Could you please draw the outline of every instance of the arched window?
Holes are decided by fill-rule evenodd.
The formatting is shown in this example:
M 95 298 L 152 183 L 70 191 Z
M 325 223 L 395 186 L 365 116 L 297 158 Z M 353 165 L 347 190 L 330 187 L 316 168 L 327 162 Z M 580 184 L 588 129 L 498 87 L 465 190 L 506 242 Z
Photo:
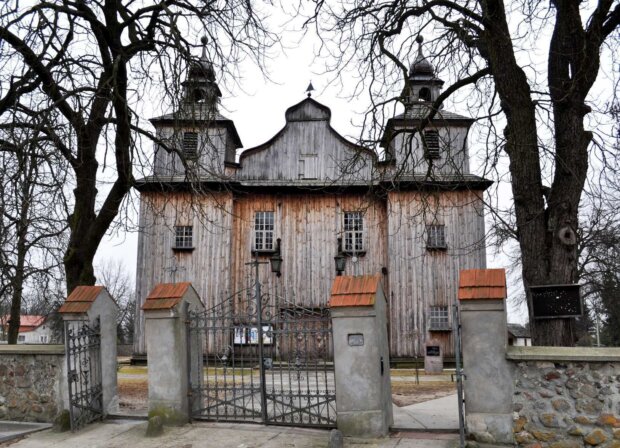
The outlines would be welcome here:
M 424 87 L 419 90 L 419 94 L 418 95 L 420 100 L 425 101 L 431 101 L 431 92 L 429 88 L 425 87 Z

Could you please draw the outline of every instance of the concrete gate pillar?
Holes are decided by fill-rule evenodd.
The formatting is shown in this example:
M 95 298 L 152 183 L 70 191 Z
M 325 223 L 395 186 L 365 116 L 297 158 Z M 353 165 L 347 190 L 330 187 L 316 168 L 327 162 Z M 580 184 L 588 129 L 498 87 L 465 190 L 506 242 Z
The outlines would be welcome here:
M 145 315 L 145 331 L 147 350 L 148 378 L 148 395 L 149 415 L 160 415 L 165 424 L 182 424 L 189 420 L 189 379 L 188 340 L 186 320 L 188 310 L 194 311 L 205 309 L 197 293 L 190 283 L 186 283 L 159 284 L 154 287 L 142 307 Z M 202 352 L 200 348 L 200 370 L 202 374 Z
M 108 414 L 118 412 L 117 373 L 117 320 L 119 309 L 115 301 L 103 286 L 78 286 L 71 293 L 63 305 L 59 308 L 59 312 L 65 322 L 77 322 L 73 327 L 77 330 L 80 324 L 87 322 L 92 325 L 99 318 L 101 345 L 100 349 L 102 392 L 102 408 L 104 416 Z
M 387 435 L 389 428 L 393 423 L 388 339 L 387 332 L 387 310 L 385 297 L 381 285 L 381 275 L 375 276 L 340 276 L 336 278 L 332 287 L 330 303 L 333 331 L 337 421 L 337 426 L 345 436 L 380 437 Z
M 505 305 L 506 292 L 505 269 L 487 269 L 485 270 L 464 270 L 460 272 L 459 297 L 462 338 L 463 368 L 466 378 L 464 382 L 465 414 L 468 433 L 477 440 L 486 443 L 513 443 L 513 417 L 512 412 L 513 384 L 511 367 L 506 358 L 507 332 L 507 321 Z

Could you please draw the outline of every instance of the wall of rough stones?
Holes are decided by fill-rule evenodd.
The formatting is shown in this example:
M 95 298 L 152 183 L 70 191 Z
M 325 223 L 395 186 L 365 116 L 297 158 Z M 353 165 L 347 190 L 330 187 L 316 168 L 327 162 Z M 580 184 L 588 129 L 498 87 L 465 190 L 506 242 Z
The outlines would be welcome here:
M 611 448 L 620 448 L 620 361 L 556 361 L 534 360 L 512 360 L 515 364 L 514 374 L 513 427 L 515 442 L 519 447 L 538 448 L 544 447 L 557 448 L 594 447 Z
M 28 421 L 37 422 L 52 422 L 63 407 L 63 389 L 66 378 L 63 373 L 65 364 L 64 346 L 6 346 L 0 347 L 0 420 Z

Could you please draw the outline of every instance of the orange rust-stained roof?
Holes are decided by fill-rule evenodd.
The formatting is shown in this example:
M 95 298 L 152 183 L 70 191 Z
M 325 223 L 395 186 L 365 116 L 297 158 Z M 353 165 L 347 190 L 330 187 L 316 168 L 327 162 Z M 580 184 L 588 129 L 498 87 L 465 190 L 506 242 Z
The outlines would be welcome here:
M 505 269 L 480 269 L 478 270 L 461 270 L 458 295 L 458 300 L 473 300 L 496 299 L 504 299 L 507 295 Z
M 71 293 L 62 306 L 58 310 L 59 313 L 84 313 L 88 311 L 98 296 L 104 288 L 103 286 L 77 286 Z
M 336 277 L 332 286 L 331 295 L 329 302 L 329 307 L 364 306 L 374 306 L 376 294 L 381 280 L 381 275 L 368 275 L 366 276 L 340 276 Z
M 162 283 L 156 285 L 147 297 L 145 302 L 142 307 L 143 310 L 156 310 L 171 309 L 179 303 L 191 285 L 190 281 L 180 283 Z

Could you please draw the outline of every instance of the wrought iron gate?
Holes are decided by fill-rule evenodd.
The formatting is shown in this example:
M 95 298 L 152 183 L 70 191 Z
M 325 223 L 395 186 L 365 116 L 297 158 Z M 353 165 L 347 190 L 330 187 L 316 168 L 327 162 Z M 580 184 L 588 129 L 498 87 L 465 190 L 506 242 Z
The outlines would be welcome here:
M 101 339 L 99 321 L 98 317 L 92 324 L 87 321 L 65 321 L 65 348 L 67 363 L 70 423 L 72 431 L 76 431 L 87 424 L 103 417 L 102 401 L 101 360 Z
M 464 448 L 465 444 L 465 435 L 466 429 L 464 416 L 465 412 L 464 406 L 465 404 L 463 393 L 463 383 L 465 376 L 462 366 L 462 339 L 460 317 L 458 306 L 458 304 L 453 304 L 453 325 L 455 345 L 456 376 L 457 384 L 457 396 L 458 402 L 459 424 L 460 448 Z
M 232 296 L 207 311 L 188 314 L 188 341 L 190 365 L 190 414 L 192 418 L 231 422 L 256 422 L 269 424 L 320 427 L 335 427 L 336 419 L 331 319 L 327 308 L 311 309 L 296 306 L 274 295 L 262 294 L 260 284 L 255 285 Z

